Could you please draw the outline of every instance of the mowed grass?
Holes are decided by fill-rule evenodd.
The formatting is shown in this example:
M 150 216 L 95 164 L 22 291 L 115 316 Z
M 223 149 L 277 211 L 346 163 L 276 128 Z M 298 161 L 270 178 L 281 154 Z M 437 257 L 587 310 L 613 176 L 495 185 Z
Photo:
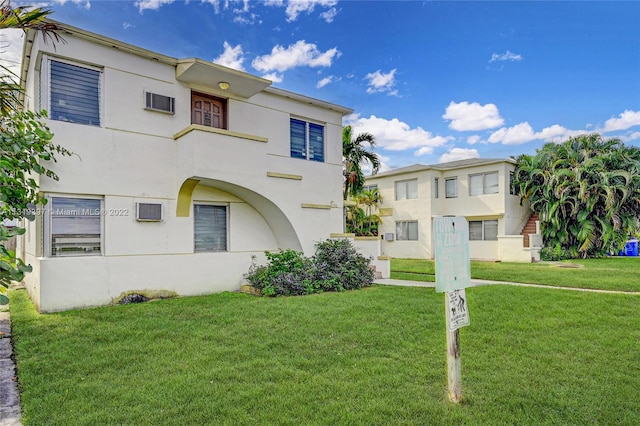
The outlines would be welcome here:
M 464 402 L 458 406 L 447 401 L 444 296 L 429 288 L 375 286 L 357 291 L 284 298 L 262 298 L 236 293 L 174 299 L 135 305 L 115 306 L 42 315 L 35 311 L 25 291 L 11 292 L 11 313 L 25 425 L 73 425 L 118 424 L 136 425 L 275 424 L 287 425 L 486 424 L 492 425 L 595 424 L 640 425 L 640 402 L 636 396 L 640 385 L 640 297 L 626 294 L 600 294 L 498 285 L 466 289 L 472 325 L 461 330 L 461 353 Z
M 601 259 L 570 260 L 561 262 L 522 263 L 490 262 L 471 261 L 471 277 L 477 279 L 539 284 L 580 288 L 614 290 L 638 292 L 640 288 L 640 257 L 614 257 Z M 435 265 L 433 260 L 411 259 L 392 259 L 391 264 L 391 278 L 422 281 L 435 281 Z M 579 267 L 569 267 L 574 265 Z

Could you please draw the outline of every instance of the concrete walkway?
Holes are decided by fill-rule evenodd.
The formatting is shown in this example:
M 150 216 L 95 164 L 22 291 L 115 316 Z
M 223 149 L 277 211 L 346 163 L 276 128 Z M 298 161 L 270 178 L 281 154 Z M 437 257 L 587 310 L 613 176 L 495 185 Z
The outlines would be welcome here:
M 0 313 L 0 426 L 14 426 L 21 425 L 20 416 L 21 411 L 19 393 L 14 361 L 12 357 L 13 351 L 11 340 L 11 325 L 9 312 L 4 311 Z
M 580 288 L 533 284 L 499 281 L 471 279 L 471 287 L 490 285 L 506 285 L 526 287 L 532 287 L 550 289 L 575 291 L 612 294 L 619 294 L 640 295 L 640 292 L 630 292 L 615 290 L 606 290 L 594 289 Z M 402 286 L 435 288 L 435 282 L 426 282 L 405 280 L 389 279 L 376 279 L 373 284 Z

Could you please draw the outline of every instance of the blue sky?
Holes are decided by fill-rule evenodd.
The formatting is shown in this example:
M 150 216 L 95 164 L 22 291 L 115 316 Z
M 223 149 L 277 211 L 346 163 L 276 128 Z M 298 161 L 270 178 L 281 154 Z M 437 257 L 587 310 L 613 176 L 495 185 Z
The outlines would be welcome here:
M 344 118 L 356 131 L 373 133 L 385 170 L 417 163 L 429 164 L 472 157 L 499 158 L 535 152 L 545 141 L 562 141 L 575 134 L 598 131 L 607 137 L 618 137 L 630 145 L 640 146 L 640 2 L 519 2 L 490 2 L 348 1 L 326 0 L 302 1 L 180 1 L 164 0 L 112 1 L 69 0 L 40 3 L 53 9 L 53 19 L 174 57 L 199 57 L 274 80 L 274 86 L 355 109 L 353 115 Z M 4 34 L 0 40 L 5 47 L 2 58 L 11 61 L 16 37 Z M 37 4 L 13 1 L 13 5 Z

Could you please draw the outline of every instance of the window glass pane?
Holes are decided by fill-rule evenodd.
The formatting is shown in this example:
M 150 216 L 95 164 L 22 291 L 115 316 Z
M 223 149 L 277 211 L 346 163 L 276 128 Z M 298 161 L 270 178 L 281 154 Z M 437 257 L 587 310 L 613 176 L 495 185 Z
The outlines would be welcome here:
M 453 198 L 457 197 L 457 178 L 451 178 L 445 180 L 445 194 L 446 198 Z
M 227 251 L 227 206 L 203 205 L 194 205 L 194 236 L 195 252 L 204 252 Z
M 498 228 L 498 221 L 496 220 L 487 220 L 489 221 L 484 221 L 484 240 L 497 240 Z
M 306 159 L 306 123 L 302 121 L 294 119 L 290 119 L 290 137 L 291 153 L 291 157 L 298 158 Z
M 50 90 L 51 94 L 50 105 L 50 114 L 52 119 L 57 120 L 99 126 L 100 122 L 100 95 L 99 90 L 100 72 L 82 67 L 55 61 L 51 61 Z
M 418 240 L 418 222 L 407 222 L 408 232 L 407 230 L 408 236 L 408 240 Z
M 475 195 L 481 195 L 483 192 L 483 175 L 473 175 L 469 177 L 470 191 L 470 195 L 474 196 Z
M 418 197 L 418 190 L 417 179 L 413 179 L 415 180 L 410 180 L 406 182 L 407 186 L 407 199 L 417 199 Z
M 482 240 L 482 234 L 483 230 L 482 221 L 469 221 L 469 240 Z
M 406 240 L 406 234 L 403 232 L 405 231 L 404 222 L 396 222 L 396 240 Z
M 396 200 L 403 200 L 407 198 L 407 189 L 406 185 L 404 181 L 400 182 L 396 182 L 395 184 L 396 192 Z
M 309 123 L 309 159 L 315 161 L 324 162 L 324 127 L 320 125 Z
M 434 194 L 435 198 L 439 198 L 439 178 L 435 178 L 434 183 Z
M 492 173 L 487 173 L 484 177 L 484 194 L 494 194 L 498 193 L 499 185 L 498 172 L 494 172 Z
M 50 232 L 51 242 L 51 256 L 57 257 L 66 256 L 101 255 L 101 199 L 92 199 L 57 197 L 52 197 L 50 202 L 51 226 Z

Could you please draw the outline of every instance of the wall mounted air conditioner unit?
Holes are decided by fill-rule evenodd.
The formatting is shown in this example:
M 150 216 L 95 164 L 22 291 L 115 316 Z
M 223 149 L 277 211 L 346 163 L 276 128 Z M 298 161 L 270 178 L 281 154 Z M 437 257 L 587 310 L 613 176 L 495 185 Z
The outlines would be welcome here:
M 392 233 L 385 233 L 384 235 L 384 239 L 387 241 L 394 241 L 394 234 Z
M 175 112 L 175 98 L 163 95 L 153 93 L 149 92 L 145 92 L 145 109 L 150 110 L 164 112 L 172 114 L 176 113 Z
M 162 221 L 163 217 L 162 215 L 163 211 L 161 203 L 136 203 L 136 220 L 146 222 L 157 222 Z

